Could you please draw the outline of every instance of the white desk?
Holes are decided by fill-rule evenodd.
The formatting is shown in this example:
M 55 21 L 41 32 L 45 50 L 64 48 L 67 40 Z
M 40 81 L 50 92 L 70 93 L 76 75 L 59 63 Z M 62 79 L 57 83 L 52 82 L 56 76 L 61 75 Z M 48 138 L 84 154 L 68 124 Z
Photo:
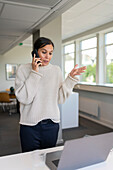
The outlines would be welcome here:
M 63 146 L 59 146 L 61 147 L 55 147 L 50 149 L 38 150 L 30 152 L 22 153 L 11 155 L 0 157 L 0 170 L 48 170 L 48 168 L 45 164 L 45 162 L 40 162 L 42 163 L 36 164 L 40 161 L 37 159 L 38 155 L 45 153 L 44 154 L 48 153 L 52 151 L 61 150 L 63 149 Z
M 63 148 L 63 146 L 59 146 L 61 147 L 57 147 L 49 149 L 42 150 L 38 150 L 31 152 L 23 153 L 12 155 L 0 157 L 0 169 L 3 170 L 48 170 L 48 167 L 44 164 L 46 163 L 42 162 L 39 164 L 36 163 L 39 162 L 36 156 L 40 154 L 46 153 L 45 154 L 52 151 L 62 150 Z M 113 150 L 109 155 L 106 161 L 102 163 L 87 167 L 80 169 L 83 170 L 113 170 Z

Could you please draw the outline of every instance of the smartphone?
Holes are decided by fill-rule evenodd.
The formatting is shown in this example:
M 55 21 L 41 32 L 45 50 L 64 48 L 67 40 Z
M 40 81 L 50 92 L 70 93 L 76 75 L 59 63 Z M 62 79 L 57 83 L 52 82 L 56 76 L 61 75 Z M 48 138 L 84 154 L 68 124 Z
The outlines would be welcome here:
M 34 53 L 36 55 L 35 58 L 39 58 L 38 52 L 35 48 L 32 52 L 32 57 L 34 57 Z
M 35 53 L 35 58 L 39 58 L 38 52 L 35 48 L 32 52 L 32 56 L 33 58 Z M 37 64 L 41 62 L 39 61 L 38 61 Z

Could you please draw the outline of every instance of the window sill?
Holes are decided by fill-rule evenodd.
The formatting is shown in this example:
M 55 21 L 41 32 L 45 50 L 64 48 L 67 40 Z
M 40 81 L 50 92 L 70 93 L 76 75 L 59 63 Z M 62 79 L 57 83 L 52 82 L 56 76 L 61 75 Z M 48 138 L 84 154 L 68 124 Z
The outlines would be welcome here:
M 109 94 L 113 95 L 113 86 L 103 85 L 97 85 L 91 84 L 93 85 L 89 84 L 84 84 L 80 83 L 76 85 L 75 84 L 74 91 L 84 90 L 83 91 L 95 92 L 100 93 Z

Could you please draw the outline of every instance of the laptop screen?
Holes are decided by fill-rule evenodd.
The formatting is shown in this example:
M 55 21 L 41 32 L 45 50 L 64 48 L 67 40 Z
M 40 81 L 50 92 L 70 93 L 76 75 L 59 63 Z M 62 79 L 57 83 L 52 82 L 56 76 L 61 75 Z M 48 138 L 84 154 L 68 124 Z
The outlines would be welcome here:
M 98 135 L 93 136 L 85 137 L 78 139 L 65 142 L 65 144 L 61 157 L 60 162 L 59 160 L 58 170 L 72 170 L 81 168 L 95 164 L 105 161 L 108 156 L 108 155 L 110 151 L 113 147 L 113 132 L 111 133 L 109 133 Z
M 50 153 L 47 154 L 46 159 L 47 157 L 46 162 L 47 166 L 52 170 L 54 169 L 54 170 L 58 169 L 59 170 L 70 170 L 82 168 L 88 166 L 105 161 L 110 151 L 113 147 L 113 131 L 112 133 L 108 133 L 100 135 L 91 136 L 83 138 L 67 141 L 65 143 L 63 151 L 58 151 Z M 56 167 L 57 165 L 58 167 L 58 168 Z M 48 163 L 49 161 L 49 165 Z

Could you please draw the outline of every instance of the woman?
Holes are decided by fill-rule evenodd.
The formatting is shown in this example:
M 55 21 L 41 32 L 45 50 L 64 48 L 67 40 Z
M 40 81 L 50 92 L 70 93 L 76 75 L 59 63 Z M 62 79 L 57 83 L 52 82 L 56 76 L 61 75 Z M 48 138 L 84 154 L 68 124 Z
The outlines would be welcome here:
M 86 67 L 82 67 L 77 69 L 77 64 L 73 69 L 64 81 L 62 81 L 62 74 L 59 66 L 50 64 L 50 61 L 53 55 L 54 46 L 53 42 L 49 39 L 44 37 L 40 37 L 42 38 L 37 39 L 34 45 L 34 49 L 36 50 L 38 54 L 34 54 L 32 61 L 32 63 L 22 65 L 18 68 L 16 77 L 15 86 L 16 91 L 15 92 L 16 96 L 20 103 L 20 137 L 21 141 L 22 151 L 23 152 L 31 151 L 37 149 L 43 149 L 55 146 L 57 141 L 59 126 L 60 119 L 60 115 L 58 105 L 58 103 L 63 103 L 70 94 L 75 84 L 77 84 L 78 79 L 74 76 L 79 75 L 85 71 Z

